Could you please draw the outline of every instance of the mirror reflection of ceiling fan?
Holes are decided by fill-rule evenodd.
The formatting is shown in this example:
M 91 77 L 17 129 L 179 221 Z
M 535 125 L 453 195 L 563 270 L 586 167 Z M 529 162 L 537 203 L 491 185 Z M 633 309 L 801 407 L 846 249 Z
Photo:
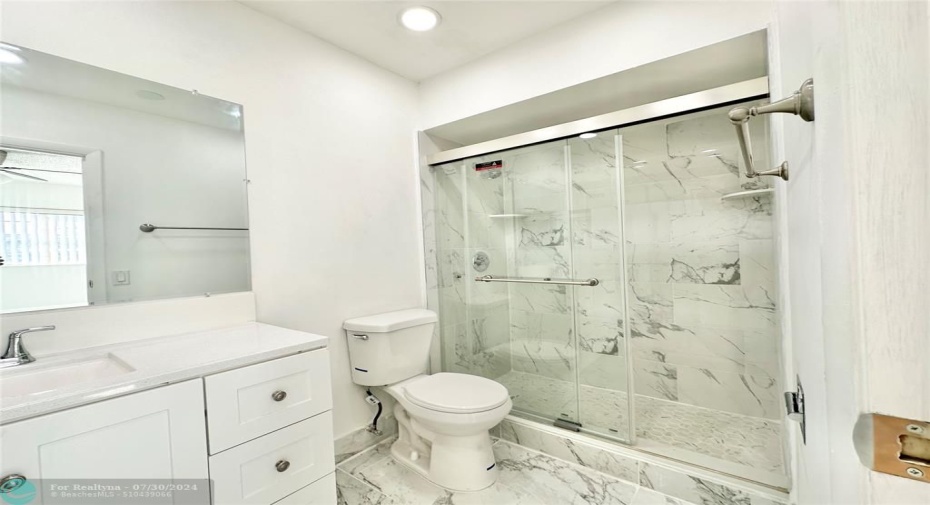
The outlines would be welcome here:
M 21 173 L 18 171 L 26 170 L 30 170 L 30 169 L 18 167 L 6 166 L 4 164 L 8 154 L 7 151 L 0 150 L 0 172 L 6 175 L 11 175 L 44 182 L 48 182 L 49 180 L 38 177 Z

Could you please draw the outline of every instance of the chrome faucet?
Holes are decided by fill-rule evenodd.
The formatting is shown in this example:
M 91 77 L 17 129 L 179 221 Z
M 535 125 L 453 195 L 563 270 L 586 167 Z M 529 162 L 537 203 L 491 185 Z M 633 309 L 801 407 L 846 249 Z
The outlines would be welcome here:
M 23 347 L 22 338 L 24 334 L 33 332 L 54 330 L 57 326 L 52 325 L 30 328 L 14 331 L 9 336 L 6 350 L 0 357 L 0 367 L 21 365 L 34 362 L 35 358 Z

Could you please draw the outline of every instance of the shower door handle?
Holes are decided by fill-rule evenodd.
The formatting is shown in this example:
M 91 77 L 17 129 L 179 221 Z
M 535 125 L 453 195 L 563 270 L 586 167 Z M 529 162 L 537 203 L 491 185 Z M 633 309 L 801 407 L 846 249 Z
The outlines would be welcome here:
M 597 278 L 583 279 L 585 280 L 567 279 L 539 278 L 521 278 L 495 277 L 491 275 L 479 276 L 474 278 L 476 282 L 498 282 L 521 283 L 547 284 L 585 286 L 596 286 L 601 283 Z

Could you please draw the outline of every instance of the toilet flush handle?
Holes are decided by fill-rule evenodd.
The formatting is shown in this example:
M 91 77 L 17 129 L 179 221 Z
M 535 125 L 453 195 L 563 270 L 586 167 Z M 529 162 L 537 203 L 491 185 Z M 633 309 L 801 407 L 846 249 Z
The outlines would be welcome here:
M 364 340 L 369 340 L 369 336 L 365 334 L 353 334 L 353 337 L 357 339 Z

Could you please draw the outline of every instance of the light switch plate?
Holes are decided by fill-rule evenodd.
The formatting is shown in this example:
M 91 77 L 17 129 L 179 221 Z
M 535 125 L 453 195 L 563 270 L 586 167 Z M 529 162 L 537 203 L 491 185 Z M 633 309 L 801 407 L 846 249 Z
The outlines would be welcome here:
M 130 271 L 112 271 L 112 284 L 116 286 L 123 285 L 130 285 Z

